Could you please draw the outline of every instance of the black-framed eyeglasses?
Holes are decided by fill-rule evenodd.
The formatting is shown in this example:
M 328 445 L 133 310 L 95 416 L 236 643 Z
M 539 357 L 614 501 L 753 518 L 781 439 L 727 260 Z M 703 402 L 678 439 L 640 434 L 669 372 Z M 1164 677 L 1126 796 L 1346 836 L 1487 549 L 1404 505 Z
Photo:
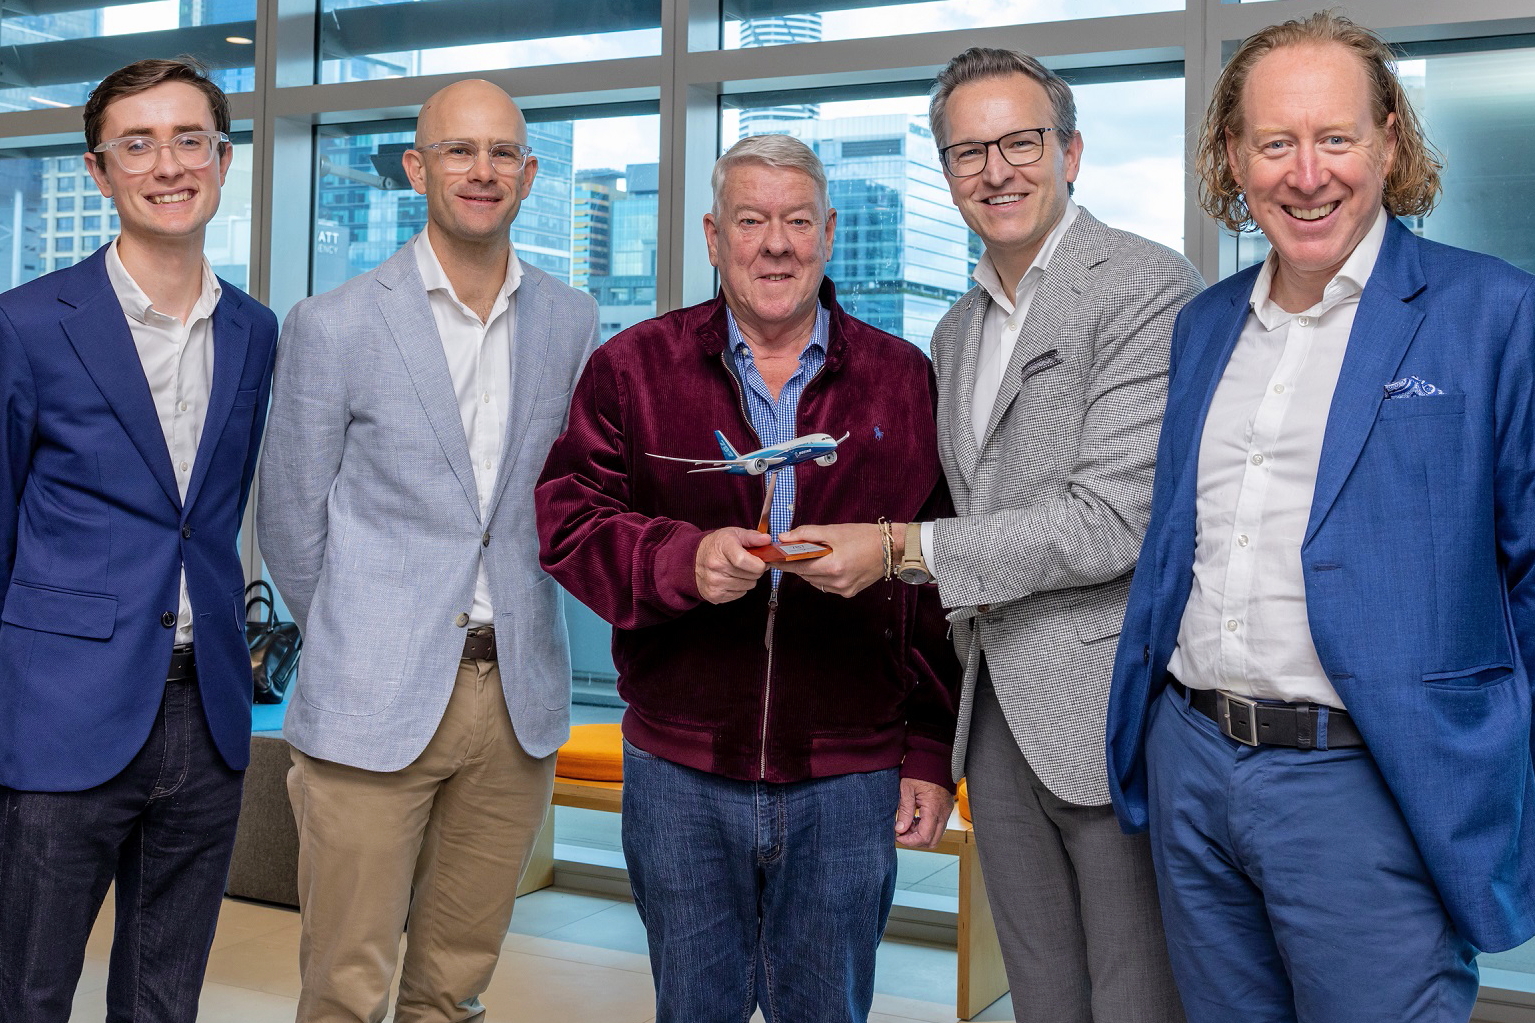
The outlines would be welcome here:
M 122 170 L 128 173 L 142 173 L 152 170 L 158 161 L 161 148 L 169 149 L 180 166 L 187 170 L 197 170 L 207 167 L 230 141 L 228 135 L 220 131 L 191 131 L 178 134 L 165 143 L 149 136 L 124 136 L 105 141 L 93 148 L 95 153 L 110 152 Z
M 472 142 L 448 140 L 429 144 L 418 149 L 433 152 L 444 170 L 457 173 L 471 169 L 479 159 L 481 147 Z M 488 149 L 490 165 L 497 173 L 510 174 L 522 171 L 533 151 L 531 147 L 519 143 L 504 142 L 492 144 Z
M 1038 162 L 1044 153 L 1044 133 L 1062 130 L 1053 126 L 1014 131 L 989 142 L 970 141 L 955 143 L 938 150 L 945 171 L 952 177 L 961 178 L 978 175 L 985 169 L 991 147 L 995 146 L 1005 161 L 1012 166 L 1026 166 Z

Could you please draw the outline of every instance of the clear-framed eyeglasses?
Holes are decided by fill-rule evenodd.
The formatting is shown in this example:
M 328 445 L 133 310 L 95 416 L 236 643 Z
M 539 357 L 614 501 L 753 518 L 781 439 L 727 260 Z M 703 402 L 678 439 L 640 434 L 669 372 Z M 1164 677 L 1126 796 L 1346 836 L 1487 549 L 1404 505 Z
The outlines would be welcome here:
M 1005 161 L 1012 166 L 1027 166 L 1040 161 L 1044 151 L 1044 137 L 1046 133 L 1061 130 L 1052 126 L 1015 131 L 989 142 L 969 141 L 952 144 L 939 150 L 941 161 L 950 177 L 961 178 L 978 175 L 985 169 L 991 147 L 995 146 Z
M 169 149 L 180 166 L 187 170 L 198 170 L 209 166 L 230 140 L 226 133 L 218 131 L 191 131 L 178 134 L 165 143 L 149 136 L 124 136 L 105 141 L 93 148 L 95 153 L 110 152 L 122 170 L 128 173 L 143 173 L 152 170 L 158 161 L 161 148 Z
M 481 147 L 471 142 L 449 140 L 434 143 L 418 148 L 433 153 L 445 171 L 457 173 L 470 170 L 478 161 L 481 153 Z M 488 157 L 492 168 L 499 174 L 513 174 L 522 170 L 533 151 L 531 147 L 517 143 L 503 142 L 489 146 Z

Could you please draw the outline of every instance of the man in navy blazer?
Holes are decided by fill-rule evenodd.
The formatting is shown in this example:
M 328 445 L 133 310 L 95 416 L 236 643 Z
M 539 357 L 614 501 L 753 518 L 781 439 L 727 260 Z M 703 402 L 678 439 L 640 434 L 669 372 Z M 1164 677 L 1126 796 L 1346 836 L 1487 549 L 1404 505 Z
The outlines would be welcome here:
M 1495 259 L 1420 239 L 1394 216 L 1425 214 L 1438 196 L 1438 168 L 1379 37 L 1332 14 L 1266 29 L 1245 41 L 1220 76 L 1199 152 L 1206 209 L 1235 230 L 1254 221 L 1274 247 L 1269 259 L 1210 288 L 1178 317 L 1148 537 L 1139 559 L 1118 654 L 1108 724 L 1108 771 L 1116 809 L 1127 830 L 1150 828 L 1173 967 L 1190 1021 L 1466 1021 L 1477 996 L 1476 950 L 1504 950 L 1535 934 L 1535 806 L 1529 668 L 1535 661 L 1535 278 Z
M 116 927 L 107 990 L 108 1020 L 193 1021 L 231 855 L 249 746 L 251 675 L 244 637 L 243 571 L 236 544 L 264 422 L 276 335 L 273 313 L 211 272 L 201 250 L 232 156 L 227 99 L 199 68 L 183 61 L 143 60 L 111 74 L 85 106 L 86 167 L 121 219 L 121 235 L 82 262 L 0 295 L 0 488 L 0 933 L 0 1018 L 9 1023 L 68 1021 L 89 933 L 109 885 L 116 881 Z

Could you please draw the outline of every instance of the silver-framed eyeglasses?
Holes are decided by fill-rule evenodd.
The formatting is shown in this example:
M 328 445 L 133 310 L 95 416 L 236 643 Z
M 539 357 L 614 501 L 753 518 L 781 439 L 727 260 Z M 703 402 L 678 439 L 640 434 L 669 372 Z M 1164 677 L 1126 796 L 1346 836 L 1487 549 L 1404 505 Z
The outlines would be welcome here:
M 968 141 L 952 144 L 939 150 L 941 161 L 950 177 L 961 178 L 978 175 L 985 169 L 991 147 L 995 146 L 1007 164 L 1019 167 L 1031 165 L 1039 161 L 1044 153 L 1044 133 L 1061 130 L 1054 127 L 1042 127 L 1015 131 L 989 142 Z
M 418 149 L 433 152 L 444 170 L 457 173 L 470 170 L 477 162 L 481 153 L 481 147 L 472 142 L 447 140 L 429 144 Z M 488 152 L 490 164 L 497 173 L 512 174 L 522 170 L 533 151 L 530 146 L 509 142 L 500 142 L 490 146 Z
M 135 135 L 119 137 L 102 142 L 93 149 L 95 153 L 110 152 L 122 170 L 128 173 L 143 173 L 152 170 L 158 162 L 160 149 L 169 149 L 180 166 L 187 170 L 197 170 L 207 167 L 230 141 L 228 135 L 220 131 L 190 131 L 181 133 L 164 142 L 152 137 Z

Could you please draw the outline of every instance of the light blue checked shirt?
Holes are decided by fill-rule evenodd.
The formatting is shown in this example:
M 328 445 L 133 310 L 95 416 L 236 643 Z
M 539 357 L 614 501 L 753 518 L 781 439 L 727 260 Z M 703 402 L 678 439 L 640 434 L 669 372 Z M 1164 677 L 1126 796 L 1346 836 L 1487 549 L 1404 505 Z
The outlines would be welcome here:
M 799 368 L 782 389 L 776 402 L 756 366 L 749 344 L 740 331 L 733 313 L 727 312 L 730 349 L 741 381 L 750 420 L 764 446 L 783 444 L 797 436 L 797 407 L 804 387 L 825 364 L 829 326 L 829 311 L 823 306 L 819 306 L 811 338 L 799 357 Z M 796 490 L 796 466 L 786 466 L 776 472 L 776 487 L 770 515 L 771 532 L 776 541 L 778 534 L 791 528 Z

